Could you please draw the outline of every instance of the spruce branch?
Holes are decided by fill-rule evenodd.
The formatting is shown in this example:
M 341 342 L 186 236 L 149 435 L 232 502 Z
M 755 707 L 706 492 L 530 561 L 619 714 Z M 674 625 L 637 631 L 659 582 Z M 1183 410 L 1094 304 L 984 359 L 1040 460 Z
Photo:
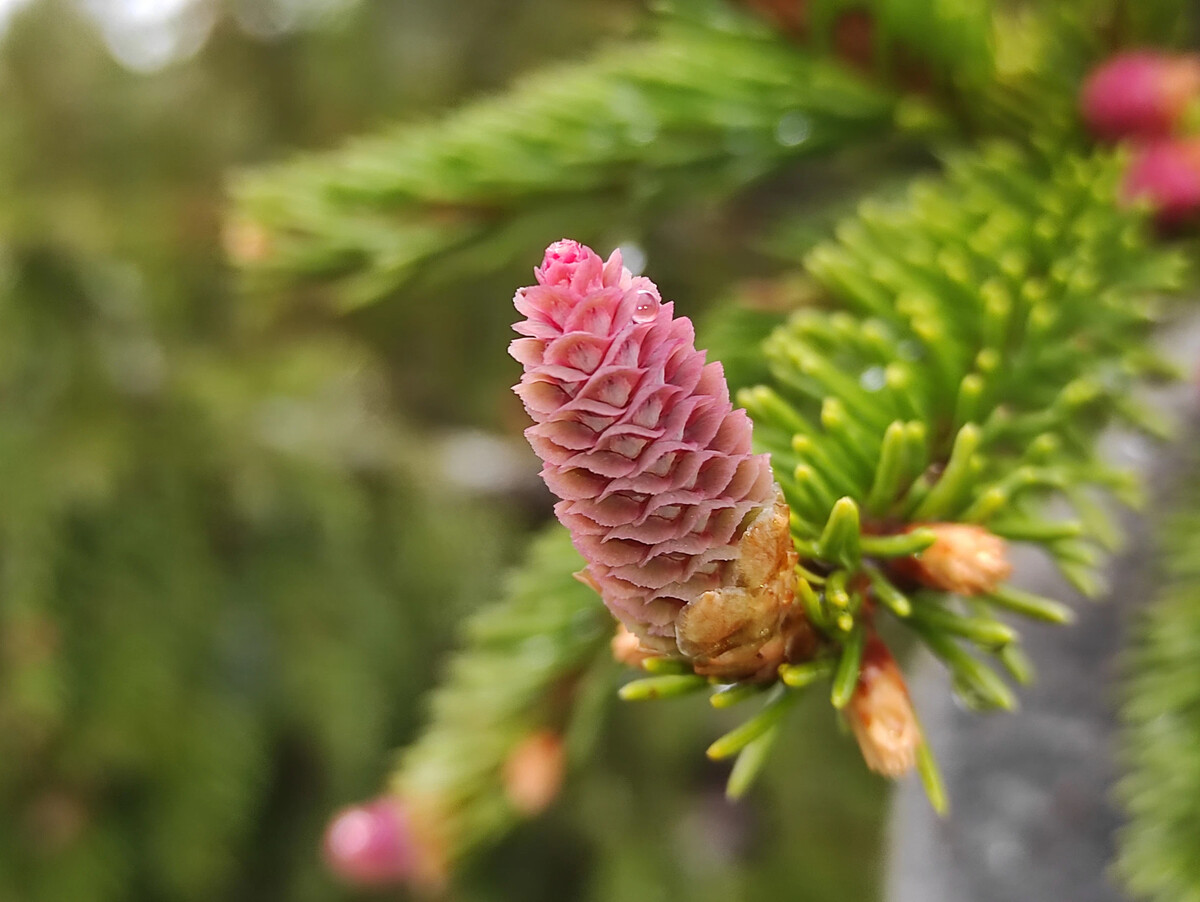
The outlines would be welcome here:
M 1086 487 L 1128 494 L 1131 479 L 1096 458 L 1099 431 L 1116 421 L 1142 426 L 1130 397 L 1139 379 L 1162 371 L 1145 347 L 1156 316 L 1152 295 L 1181 284 L 1180 258 L 1148 246 L 1140 214 L 1117 207 L 1117 161 L 1103 156 L 1064 161 L 998 144 L 983 153 L 951 161 L 943 177 L 917 183 L 900 205 L 866 203 L 805 261 L 809 274 L 843 310 L 803 309 L 764 342 L 773 383 L 741 392 L 788 505 L 797 566 L 795 605 L 820 638 L 793 645 L 782 625 L 798 616 L 790 612 L 743 649 L 741 633 L 696 633 L 693 623 L 749 623 L 760 615 L 710 604 L 733 583 L 733 572 L 710 566 L 712 585 L 696 583 L 685 554 L 664 554 L 647 478 L 683 504 L 667 507 L 687 523 L 698 492 L 681 473 L 648 471 L 647 454 L 625 449 L 629 423 L 641 423 L 656 375 L 635 391 L 643 356 L 649 361 L 672 316 L 661 311 L 653 283 L 621 274 L 619 255 L 606 262 L 571 241 L 552 245 L 538 274 L 539 285 L 517 292 L 517 307 L 528 316 L 511 351 L 527 368 L 518 391 L 537 424 L 526 435 L 547 464 L 543 476 L 564 500 L 557 510 L 589 560 L 590 582 L 649 650 L 682 658 L 696 673 L 734 684 L 775 677 L 760 665 L 766 648 L 785 669 L 833 660 L 831 701 L 869 723 L 864 648 L 883 648 L 873 628 L 878 604 L 895 615 L 948 666 L 958 693 L 976 707 L 1014 709 L 1015 694 L 966 644 L 1021 679 L 1025 676 L 1014 630 L 995 615 L 1015 611 L 1061 622 L 1067 616 L 1059 606 L 1003 585 L 1011 572 L 1003 541 L 988 524 L 1045 546 L 1071 581 L 1089 588 L 1108 533 L 1080 494 Z M 914 765 L 921 734 L 896 671 L 899 690 L 878 696 L 912 741 L 884 756 L 863 750 L 891 776 Z M 626 699 L 660 698 L 705 688 L 698 676 L 662 672 L 624 687 Z M 745 748 L 776 726 L 775 703 L 716 745 L 723 757 Z M 1054 494 L 1077 506 L 1068 528 L 1048 528 L 1042 510 Z M 726 659 L 738 648 L 738 665 L 715 670 L 693 647 L 696 634 Z M 689 553 L 716 540 L 703 531 L 688 535 Z M 715 374 L 696 397 L 722 397 Z M 737 768 L 736 794 L 748 786 L 750 764 Z M 677 340 L 690 346 L 690 327 L 681 324 Z M 643 346 L 628 362 L 618 348 Z M 932 760 L 927 747 L 920 755 L 927 777 Z M 760 649 L 752 665 L 741 659 L 748 649 Z M 874 734 L 855 729 L 861 744 Z
M 788 503 L 796 566 L 795 612 L 816 636 L 787 650 L 775 681 L 752 668 L 705 680 L 686 653 L 620 653 L 650 673 L 622 688 L 623 699 L 653 699 L 713 689 L 712 704 L 722 708 L 766 697 L 758 712 L 711 746 L 710 757 L 737 757 L 727 791 L 740 797 L 761 768 L 795 692 L 821 686 L 851 725 L 869 763 L 891 777 L 915 766 L 939 811 L 946 805 L 929 742 L 923 735 L 896 665 L 876 632 L 876 620 L 891 613 L 949 668 L 955 691 L 976 708 L 1015 709 L 1017 696 L 987 660 L 1022 683 L 1031 676 L 1008 613 L 1063 623 L 1071 615 L 1061 604 L 1008 587 L 1002 537 L 1044 545 L 1068 575 L 1083 583 L 1112 537 L 1080 487 L 1128 493 L 1130 478 L 1100 462 L 1094 451 L 1101 429 L 1130 418 L 1136 385 L 1165 371 L 1147 347 L 1158 313 L 1155 295 L 1181 285 L 1184 267 L 1178 255 L 1148 243 L 1141 214 L 1114 203 L 1119 161 L 1104 155 L 1051 162 L 1047 156 L 999 145 L 949 162 L 945 176 L 919 181 L 898 204 L 867 203 L 806 259 L 806 269 L 829 303 L 801 310 L 771 334 L 764 346 L 772 381 L 740 393 Z M 568 577 L 575 566 L 564 532 L 555 530 L 541 540 L 507 603 L 486 615 L 437 698 L 431 728 L 405 756 L 393 787 L 406 804 L 425 807 L 452 855 L 486 839 L 516 817 L 503 788 L 503 760 L 521 735 L 546 725 L 547 688 L 597 652 L 603 616 L 591 592 Z M 619 271 L 619 257 L 604 264 L 585 248 L 566 241 L 551 247 L 536 286 L 518 294 L 518 307 L 529 317 L 512 352 L 528 367 L 520 392 L 529 408 L 556 425 L 531 429 L 531 440 L 568 492 L 584 491 L 582 461 L 606 471 L 620 462 L 585 443 L 568 455 L 558 443 L 584 441 L 575 419 L 593 431 L 620 406 L 615 378 L 631 374 L 601 366 L 599 334 L 668 324 L 652 284 Z M 671 636 L 660 620 L 640 624 L 629 608 L 628 623 L 659 645 Z M 1048 517 L 1046 503 L 1055 496 L 1076 509 L 1074 517 Z M 524 657 L 533 634 L 545 645 L 536 666 Z M 607 401 L 585 400 L 592 370 Z M 718 329 L 734 345 L 741 325 L 735 318 Z M 585 635 L 572 632 L 578 617 L 590 624 Z
M 809 590 L 801 592 L 813 621 L 839 656 L 832 700 L 837 708 L 850 700 L 865 630 L 885 611 L 894 615 L 948 667 L 959 695 L 978 708 L 1014 708 L 1014 693 L 969 645 L 1021 680 L 1028 676 L 1005 612 L 1064 623 L 1071 615 L 1063 606 L 1004 584 L 1010 570 L 1000 536 L 1043 545 L 1073 583 L 1095 589 L 1094 568 L 1113 538 L 1089 491 L 1129 496 L 1133 478 L 1100 461 L 1095 450 L 1099 433 L 1113 422 L 1144 429 L 1133 395 L 1140 383 L 1164 371 L 1147 346 L 1159 315 L 1158 294 L 1181 287 L 1185 270 L 1179 254 L 1150 245 L 1141 213 L 1120 209 L 1116 200 L 1120 161 L 1104 155 L 1061 159 L 998 145 L 949 162 L 944 177 L 917 182 L 900 203 L 867 202 L 806 258 L 806 269 L 837 309 L 803 308 L 764 343 L 773 379 L 738 396 L 754 419 L 756 445 L 768 453 L 791 510 L 792 530 Z M 1075 514 L 1051 519 L 1046 506 L 1054 496 Z
M 892 97 L 832 62 L 804 54 L 743 18 L 726 16 L 720 20 L 669 18 L 659 22 L 655 36 L 602 51 L 589 61 L 540 72 L 516 85 L 508 94 L 479 101 L 426 126 L 402 126 L 331 152 L 241 176 L 232 187 L 236 205 L 229 233 L 232 256 L 246 269 L 252 287 L 266 293 L 286 287 L 324 285 L 340 309 L 374 301 L 435 269 L 459 279 L 473 267 L 493 269 L 543 241 L 545 233 L 573 230 L 590 221 L 619 221 L 652 204 L 658 209 L 706 190 L 724 191 L 753 180 L 785 162 L 885 133 L 892 126 Z
M 809 272 L 846 311 L 803 310 L 768 340 L 765 348 L 775 376 L 771 384 L 742 392 L 761 446 L 769 452 L 793 509 L 796 538 L 810 541 L 822 535 L 842 495 L 855 500 L 876 523 L 957 520 L 988 526 L 1012 537 L 1042 543 L 1064 563 L 1076 558 L 1080 541 L 1100 542 L 1106 533 L 1088 510 L 1066 525 L 1047 524 L 1031 501 L 1081 486 L 1123 491 L 1128 478 L 1099 461 L 1093 447 L 1100 430 L 1114 421 L 1140 427 L 1130 399 L 1139 379 L 1158 372 L 1144 345 L 1159 315 L 1156 294 L 1180 287 L 1184 267 L 1178 254 L 1149 246 L 1138 214 L 1116 208 L 1117 162 L 1109 158 L 1073 159 L 1054 165 L 999 145 L 981 155 L 952 160 L 944 179 L 919 182 L 900 206 L 864 203 L 857 217 L 838 226 L 837 240 L 814 249 L 805 263 Z
M 564 531 L 556 526 L 534 539 L 525 562 L 509 580 L 502 600 L 477 612 L 465 625 L 465 646 L 450 663 L 445 680 L 431 698 L 429 723 L 419 738 L 402 753 L 388 788 L 414 820 L 436 862 L 422 863 L 434 871 L 446 867 L 532 811 L 523 801 L 531 796 L 517 781 L 515 757 L 530 737 L 552 734 L 564 742 L 568 760 L 585 755 L 601 713 L 596 704 L 612 690 L 604 675 L 612 663 L 601 657 L 599 672 L 593 668 L 612 635 L 612 620 L 590 590 L 572 576 L 582 563 Z M 598 696 L 588 681 L 601 683 L 605 691 Z
M 893 75 L 926 89 L 929 82 L 977 82 L 991 77 L 993 66 L 992 25 L 995 4 L 986 0 L 740 0 L 740 4 L 755 11 L 792 37 L 819 50 L 832 53 L 852 65 L 886 75 Z
M 1169 0 L 1129 3 L 1119 0 L 1068 0 L 1044 2 L 997 3 L 990 0 L 738 0 L 807 49 L 835 57 L 882 80 L 903 85 L 907 91 L 936 97 L 945 112 L 973 129 L 1023 142 L 1030 134 L 1076 136 L 1075 91 L 1089 68 L 1124 41 L 1129 47 L 1178 45 L 1185 39 L 1178 7 Z

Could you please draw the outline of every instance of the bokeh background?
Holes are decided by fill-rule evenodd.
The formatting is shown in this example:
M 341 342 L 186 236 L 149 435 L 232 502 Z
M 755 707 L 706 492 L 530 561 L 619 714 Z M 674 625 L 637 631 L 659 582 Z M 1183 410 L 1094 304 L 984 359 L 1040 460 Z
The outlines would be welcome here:
M 331 810 L 377 791 L 395 750 L 421 725 L 422 702 L 466 613 L 497 597 L 501 577 L 550 506 L 520 433 L 523 412 L 509 390 L 518 368 L 506 355 L 511 294 L 536 260 L 429 290 L 398 291 L 364 311 L 339 317 L 295 292 L 282 311 L 241 289 L 225 253 L 252 254 L 255 237 L 224 226 L 231 174 L 400 121 L 419 121 L 556 59 L 573 59 L 637 29 L 646 10 L 630 0 L 0 0 L 0 901 L 9 902 L 144 900 L 328 900 L 357 897 L 324 872 L 318 849 Z M 717 731 L 704 700 L 609 711 L 594 764 L 570 782 L 556 806 L 471 863 L 454 898 L 509 900 L 870 900 L 878 891 L 884 792 L 817 699 L 797 717 L 754 798 L 733 809 L 722 798 L 725 771 L 697 752 Z M 697 316 L 737 278 L 771 266 L 742 247 L 742 235 L 778 194 L 767 184 L 729 209 L 698 198 L 648 227 L 616 219 L 593 228 L 650 265 L 661 286 Z M 788 187 L 795 197 L 856 170 L 851 168 Z

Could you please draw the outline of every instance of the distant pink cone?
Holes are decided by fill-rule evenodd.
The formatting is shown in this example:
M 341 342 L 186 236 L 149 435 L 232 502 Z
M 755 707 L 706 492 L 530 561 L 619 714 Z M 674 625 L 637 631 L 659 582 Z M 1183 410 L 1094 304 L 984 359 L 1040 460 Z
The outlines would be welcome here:
M 1080 97 L 1081 113 L 1092 135 L 1105 140 L 1118 140 L 1124 138 L 1150 139 L 1165 137 L 1175 132 L 1189 104 L 1195 102 L 1200 94 L 1200 57 L 1171 55 L 1152 51 L 1132 51 L 1113 57 L 1091 73 L 1085 82 Z
M 342 810 L 330 822 L 324 838 L 324 852 L 327 863 L 338 876 L 350 883 L 364 885 L 399 883 L 412 877 L 416 868 L 417 846 L 413 836 L 410 822 L 399 799 L 386 797 Z
M 615 250 L 606 262 L 578 242 L 563 240 L 550 246 L 535 273 L 537 284 L 517 291 L 514 304 L 526 319 L 513 327 L 525 337 L 514 340 L 509 351 L 526 369 L 516 390 L 536 424 L 524 433 L 544 463 L 542 478 L 560 500 L 554 509 L 589 565 L 582 577 L 595 587 L 615 616 L 652 648 L 706 662 L 733 651 L 712 665 L 714 673 L 768 667 L 767 656 L 752 662 L 766 638 L 778 637 L 778 621 L 792 603 L 794 554 L 788 534 L 787 511 L 775 486 L 767 456 L 751 453 L 751 423 L 744 410 L 733 410 L 720 363 L 708 363 L 694 346 L 694 329 L 687 317 L 675 317 L 650 279 L 632 276 Z M 683 641 L 681 612 L 688 604 L 690 642 Z M 725 651 L 719 651 L 710 639 L 725 636 Z M 738 639 L 755 633 L 753 642 Z
M 1168 227 L 1175 226 L 1195 218 L 1200 211 L 1200 137 L 1156 142 L 1138 149 L 1126 172 L 1122 190 L 1125 201 L 1148 200 L 1154 209 L 1160 225 Z

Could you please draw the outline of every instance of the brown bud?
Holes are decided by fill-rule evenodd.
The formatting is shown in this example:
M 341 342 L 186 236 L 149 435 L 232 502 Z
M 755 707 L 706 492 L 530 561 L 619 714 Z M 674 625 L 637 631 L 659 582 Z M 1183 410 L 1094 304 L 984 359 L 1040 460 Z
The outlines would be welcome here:
M 738 542 L 738 557 L 733 563 L 732 584 L 704 593 L 683 607 L 675 621 L 678 648 L 692 665 L 695 673 L 728 681 L 774 679 L 780 664 L 805 657 L 811 650 L 814 633 L 796 598 L 796 554 L 790 532 L 790 511 L 778 490 L 775 504 L 759 513 Z
M 856 689 L 845 710 L 846 716 L 866 763 L 871 770 L 891 778 L 899 777 L 914 767 L 917 749 L 921 741 L 920 731 L 902 673 L 888 649 L 880 639 L 872 637 L 866 645 Z
M 980 526 L 954 523 L 918 524 L 934 532 L 937 537 L 934 543 L 918 555 L 903 562 L 897 562 L 898 569 L 927 586 L 962 595 L 974 595 L 992 592 L 1011 575 L 1012 567 L 1008 559 L 1005 541 Z
M 563 745 L 560 737 L 551 731 L 543 730 L 531 734 L 516 745 L 508 755 L 503 768 L 503 784 L 506 797 L 515 809 L 525 816 L 533 816 L 547 808 L 557 795 L 562 783 L 565 765 Z

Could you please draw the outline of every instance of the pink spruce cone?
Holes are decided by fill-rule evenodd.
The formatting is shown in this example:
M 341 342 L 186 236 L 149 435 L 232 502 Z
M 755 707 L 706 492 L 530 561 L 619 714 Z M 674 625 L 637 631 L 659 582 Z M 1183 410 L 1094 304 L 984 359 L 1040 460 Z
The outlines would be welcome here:
M 1113 57 L 1091 73 L 1085 82 L 1080 97 L 1080 108 L 1088 128 L 1096 137 L 1107 140 L 1130 138 L 1148 139 L 1165 137 L 1175 132 L 1188 107 L 1200 94 L 1200 57 L 1171 55 L 1152 51 L 1131 51 Z
M 1125 201 L 1148 200 L 1155 211 L 1158 223 L 1165 228 L 1177 226 L 1197 217 L 1200 212 L 1200 137 L 1159 141 L 1140 148 L 1132 160 L 1125 174 L 1122 191 Z
M 768 457 L 751 452 L 751 424 L 744 410 L 733 410 L 722 368 L 695 349 L 693 324 L 662 301 L 654 282 L 625 270 L 618 250 L 606 261 L 579 243 L 565 239 L 550 246 L 536 274 L 537 285 L 517 291 L 514 305 L 528 318 L 513 327 L 526 338 L 514 340 L 509 351 L 526 369 L 517 391 L 535 424 L 524 433 L 545 464 L 541 476 L 560 500 L 554 509 L 589 565 L 580 576 L 597 590 L 613 614 L 653 652 L 685 655 L 698 673 L 732 679 L 772 677 L 779 663 L 799 654 L 812 637 L 794 601 L 795 555 L 789 532 L 789 514 L 771 474 Z

